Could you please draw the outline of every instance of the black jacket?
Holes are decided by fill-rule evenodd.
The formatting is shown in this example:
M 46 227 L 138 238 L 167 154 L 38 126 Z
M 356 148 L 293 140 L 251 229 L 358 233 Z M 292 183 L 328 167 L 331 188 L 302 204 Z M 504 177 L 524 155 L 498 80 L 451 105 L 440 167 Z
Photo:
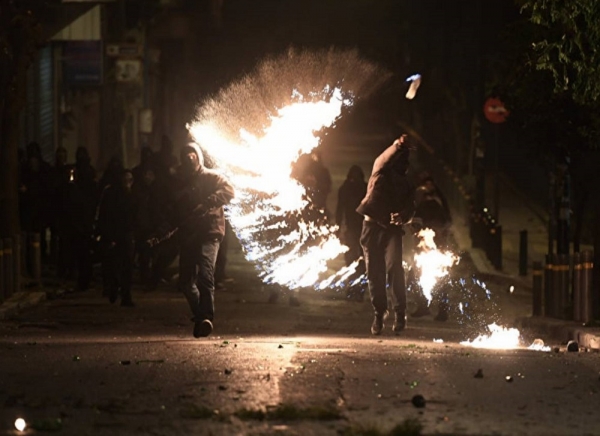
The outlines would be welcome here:
M 179 236 L 185 240 L 203 241 L 213 239 L 223 240 L 225 229 L 225 223 L 223 206 L 229 203 L 234 197 L 234 189 L 224 176 L 212 170 L 202 167 L 198 171 L 188 175 L 181 175 L 178 180 L 174 208 L 175 225 L 179 226 Z
M 376 158 L 367 187 L 367 193 L 356 210 L 360 214 L 369 217 L 385 227 L 389 226 L 392 213 L 400 213 L 403 223 L 407 223 L 413 218 L 415 207 L 415 188 L 406 175 L 408 167 L 408 147 L 396 141 Z

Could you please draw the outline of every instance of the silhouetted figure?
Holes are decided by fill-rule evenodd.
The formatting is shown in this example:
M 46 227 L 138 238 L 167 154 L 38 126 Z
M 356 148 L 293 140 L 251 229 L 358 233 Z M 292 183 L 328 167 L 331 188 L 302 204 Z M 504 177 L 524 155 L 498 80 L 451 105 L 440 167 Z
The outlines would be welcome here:
M 151 267 L 153 263 L 153 251 L 146 241 L 151 238 L 158 224 L 157 220 L 159 215 L 157 208 L 160 207 L 157 192 L 156 178 L 154 170 L 149 165 L 144 171 L 142 179 L 138 181 L 135 180 L 135 176 L 132 190 L 135 204 L 135 221 L 134 225 L 135 243 L 137 258 L 140 274 L 140 280 L 142 284 L 148 286 L 150 283 L 150 277 Z
M 109 185 L 115 186 L 121 184 L 121 179 L 122 173 L 124 169 L 120 158 L 113 156 L 109 161 L 106 168 L 99 181 L 99 187 L 100 191 L 104 190 Z
M 338 190 L 338 201 L 336 211 L 336 223 L 340 228 L 342 242 L 350 249 L 345 254 L 346 265 L 349 265 L 362 256 L 362 249 L 360 245 L 360 237 L 362 228 L 363 216 L 355 211 L 366 194 L 367 185 L 363 171 L 359 166 L 353 165 L 349 170 L 346 178 L 344 182 Z
M 153 153 L 150 147 L 145 146 L 140 149 L 140 160 L 139 164 L 132 169 L 132 173 L 134 178 L 134 184 L 141 184 L 145 176 L 146 170 L 152 168 L 154 164 L 153 159 Z M 154 178 L 156 178 L 156 174 L 154 174 Z
M 409 223 L 414 213 L 414 187 L 407 178 L 410 149 L 407 136 L 403 135 L 376 158 L 368 184 L 367 193 L 357 209 L 364 217 L 361 239 L 366 265 L 368 283 L 374 314 L 374 318 L 371 328 L 372 335 L 380 335 L 384 325 L 384 318 L 388 309 L 387 287 L 389 287 L 395 319 L 392 329 L 397 333 L 406 328 L 406 288 L 402 255 L 402 240 L 404 233 L 402 226 Z
M 77 270 L 77 278 L 76 291 L 87 291 L 91 282 L 93 269 L 92 254 L 92 243 L 98 196 L 97 182 L 95 180 L 95 171 L 89 161 L 89 156 L 85 148 L 79 147 L 76 154 L 77 158 L 73 175 L 63 193 L 60 207 L 59 234 L 61 245 L 59 252 L 59 276 L 68 278 L 73 271 Z
M 76 170 L 79 176 L 79 180 L 92 181 L 97 184 L 97 177 L 96 169 L 92 166 L 91 161 L 88 150 L 84 146 L 79 146 L 76 151 L 76 160 L 75 164 Z M 95 186 L 97 189 L 97 185 Z
M 161 145 L 159 150 L 152 157 L 157 179 L 164 181 L 171 179 L 175 176 L 178 165 L 177 157 L 173 153 L 173 145 L 169 137 L 163 134 L 161 141 Z
M 321 153 L 318 149 L 313 149 L 310 154 L 305 154 L 300 156 L 294 166 L 292 172 L 292 177 L 299 181 L 306 189 L 307 195 L 314 207 L 321 210 L 327 211 L 327 198 L 331 190 L 332 183 L 329 170 L 323 165 Z
M 60 220 L 63 214 L 62 208 L 63 204 L 62 202 L 70 181 L 74 179 L 74 166 L 68 164 L 68 154 L 66 149 L 62 146 L 57 148 L 55 155 L 55 162 L 51 170 L 50 182 L 51 186 L 50 217 L 51 244 L 50 251 L 50 255 L 54 262 L 57 262 L 57 270 L 61 268 L 58 264 L 60 257 L 59 252 L 61 248 L 61 242 L 59 236 Z
M 130 170 L 122 170 L 119 177 L 120 182 L 107 186 L 99 206 L 97 233 L 103 246 L 103 254 L 102 267 L 105 290 L 110 302 L 114 303 L 120 294 L 122 306 L 134 307 L 131 294 L 131 285 L 133 270 L 134 246 L 134 223 L 136 214 L 132 190 L 133 176 Z
M 23 231 L 27 233 L 29 238 L 36 233 L 40 235 L 40 247 L 42 260 L 46 260 L 48 253 L 48 249 L 46 239 L 46 231 L 50 224 L 50 203 L 52 190 L 51 187 L 51 168 L 49 164 L 43 160 L 40 147 L 37 142 L 30 142 L 26 148 L 26 160 L 21 169 L 19 190 L 20 196 L 21 227 Z M 28 249 L 31 245 L 30 241 L 24 249 Z
M 223 206 L 229 203 L 234 196 L 234 190 L 230 183 L 221 175 L 204 167 L 203 153 L 196 143 L 190 143 L 181 149 L 181 163 L 174 207 L 175 216 L 178 227 L 179 255 L 179 289 L 184 293 L 194 316 L 194 337 L 208 336 L 213 331 L 214 305 L 214 271 L 219 247 L 225 232 L 225 222 Z
M 435 232 L 434 239 L 437 249 L 445 250 L 449 248 L 450 229 L 452 221 L 448 206 L 431 176 L 427 175 L 426 177 L 421 178 L 421 183 L 416 190 L 416 206 L 413 226 L 416 232 L 422 229 L 430 229 Z M 417 308 L 415 312 L 410 315 L 413 317 L 422 317 L 430 314 L 429 303 L 424 295 L 417 295 Z M 446 321 L 448 318 L 448 297 L 446 293 L 442 293 L 438 313 L 434 319 L 438 321 Z M 415 236 L 416 239 L 415 244 L 416 250 L 418 250 L 419 237 Z

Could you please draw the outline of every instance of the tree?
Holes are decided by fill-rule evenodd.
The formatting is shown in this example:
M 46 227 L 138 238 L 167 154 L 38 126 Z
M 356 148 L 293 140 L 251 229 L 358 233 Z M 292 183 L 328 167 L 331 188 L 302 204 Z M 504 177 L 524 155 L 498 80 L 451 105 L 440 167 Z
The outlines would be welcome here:
M 576 200 L 575 218 L 580 224 L 575 231 L 575 243 L 578 247 L 585 206 L 589 202 L 595 206 L 595 223 L 600 217 L 600 199 L 595 188 L 600 181 L 597 169 L 600 162 L 600 80 L 600 59 L 596 47 L 600 47 L 600 3 L 596 0 L 575 0 L 568 2 L 560 0 L 519 0 L 521 11 L 531 25 L 527 49 L 523 52 L 526 57 L 525 68 L 518 71 L 529 71 L 524 75 L 529 78 L 543 78 L 537 83 L 540 94 L 531 94 L 521 85 L 517 85 L 518 91 L 514 92 L 521 104 L 530 100 L 529 110 L 536 105 L 530 101 L 541 96 L 548 104 L 525 117 L 529 122 L 529 131 L 540 137 L 540 129 L 531 129 L 532 126 L 545 127 L 557 135 L 547 142 L 547 155 L 568 156 L 569 172 L 573 176 L 574 196 Z M 600 285 L 600 229 L 594 224 L 594 267 L 593 294 L 597 296 Z M 595 317 L 600 316 L 599 301 L 594 301 Z M 539 89 L 541 83 L 546 89 Z

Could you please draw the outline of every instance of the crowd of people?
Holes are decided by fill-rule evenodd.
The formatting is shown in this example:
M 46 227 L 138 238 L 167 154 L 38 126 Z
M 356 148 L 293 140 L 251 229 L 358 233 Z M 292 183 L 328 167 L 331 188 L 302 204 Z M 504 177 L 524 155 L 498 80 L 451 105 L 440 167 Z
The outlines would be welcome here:
M 40 234 L 42 261 L 55 269 L 57 277 L 62 280 L 75 282 L 75 291 L 86 291 L 92 283 L 95 264 L 101 264 L 101 281 L 104 295 L 113 303 L 120 299 L 121 306 L 134 306 L 131 294 L 131 285 L 135 270 L 139 272 L 139 281 L 148 290 L 154 289 L 160 282 L 169 278 L 168 268 L 180 253 L 177 238 L 170 238 L 153 249 L 147 241 L 170 230 L 180 221 L 177 209 L 184 202 L 176 193 L 181 190 L 186 171 L 184 162 L 180 163 L 173 153 L 173 146 L 168 137 L 164 136 L 159 150 L 154 152 L 148 147 L 142 147 L 138 165 L 131 169 L 124 168 L 119 158 L 111 158 L 101 175 L 92 164 L 88 151 L 83 146 L 77 149 L 74 163 L 69 163 L 68 151 L 62 147 L 57 148 L 53 164 L 44 161 L 39 144 L 32 142 L 27 145 L 21 157 L 19 185 L 21 228 L 26 235 Z M 217 287 L 225 280 L 225 265 L 227 261 L 226 243 L 219 252 Z
M 66 148 L 58 147 L 53 165 L 43 160 L 39 144 L 33 142 L 27 145 L 21 160 L 19 189 L 21 226 L 26 235 L 40 234 L 42 256 L 46 262 L 55 265 L 58 278 L 75 281 L 75 291 L 86 291 L 92 282 L 94 264 L 100 263 L 103 294 L 113 304 L 120 298 L 121 306 L 134 306 L 131 290 L 134 271 L 139 271 L 139 281 L 150 291 L 166 278 L 167 269 L 179 255 L 179 288 L 184 293 L 194 317 L 194 337 L 210 335 L 214 313 L 214 291 L 226 280 L 227 234 L 231 229 L 224 217 L 223 207 L 234 197 L 233 188 L 224 177 L 206 167 L 201 149 L 193 141 L 182 147 L 180 160 L 174 155 L 172 142 L 165 136 L 158 151 L 143 146 L 138 166 L 126 169 L 118 158 L 111 158 L 100 178 L 84 146 L 77 149 L 74 163 L 70 165 Z M 321 210 L 339 226 L 339 237 L 348 248 L 344 258 L 347 266 L 358 260 L 357 274 L 366 274 L 374 315 L 371 332 L 376 335 L 381 334 L 390 299 L 394 316 L 393 331 L 400 332 L 406 327 L 406 282 L 403 264 L 403 238 L 408 224 L 414 234 L 421 228 L 433 228 L 438 247 L 447 248 L 451 218 L 447 202 L 431 176 L 423 172 L 415 185 L 407 175 L 410 151 L 414 148 L 406 136 L 401 136 L 375 160 L 368 182 L 362 169 L 356 165 L 352 166 L 338 191 L 335 215 L 329 215 L 327 199 L 332 187 L 331 177 L 317 150 L 301 157 L 290 174 L 304 185 L 313 206 Z M 414 316 L 429 315 L 428 302 L 420 301 Z M 443 321 L 448 319 L 443 297 L 436 319 Z M 185 238 L 171 237 L 179 231 Z M 51 235 L 48 247 L 46 233 Z

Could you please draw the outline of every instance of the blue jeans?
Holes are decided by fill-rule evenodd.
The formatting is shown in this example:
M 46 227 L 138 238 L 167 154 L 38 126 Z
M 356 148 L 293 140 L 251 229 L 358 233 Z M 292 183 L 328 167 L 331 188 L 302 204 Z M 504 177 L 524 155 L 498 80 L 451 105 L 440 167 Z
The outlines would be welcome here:
M 178 286 L 185 296 L 196 321 L 201 321 L 205 319 L 213 320 L 214 314 L 214 274 L 217 255 L 219 250 L 220 242 L 216 239 L 198 243 L 196 240 L 191 243 L 185 243 L 181 246 L 179 264 L 179 282 Z

